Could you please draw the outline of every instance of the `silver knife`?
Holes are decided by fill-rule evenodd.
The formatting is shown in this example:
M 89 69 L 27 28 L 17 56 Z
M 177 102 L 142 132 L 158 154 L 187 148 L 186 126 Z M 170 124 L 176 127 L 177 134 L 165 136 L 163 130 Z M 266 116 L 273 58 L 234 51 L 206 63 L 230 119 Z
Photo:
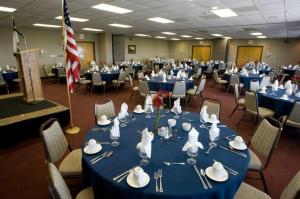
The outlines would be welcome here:
M 201 181 L 204 188 L 204 189 L 208 189 L 207 185 L 205 183 L 202 178 L 200 173 L 196 166 L 197 165 L 194 165 L 194 169 L 199 177 Z
M 237 152 L 226 148 L 227 147 L 219 146 L 221 148 L 228 151 L 236 154 L 241 156 L 245 158 L 247 158 L 247 155 L 242 153 Z

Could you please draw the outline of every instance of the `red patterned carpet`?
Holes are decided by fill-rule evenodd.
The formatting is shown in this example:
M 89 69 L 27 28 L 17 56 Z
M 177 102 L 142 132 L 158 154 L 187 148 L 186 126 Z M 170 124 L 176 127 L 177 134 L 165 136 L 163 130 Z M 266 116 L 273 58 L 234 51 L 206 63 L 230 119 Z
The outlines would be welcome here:
M 41 143 L 40 138 L 36 136 L 9 148 L 4 149 L 0 151 L 0 171 L 1 169 L 0 180 L 1 184 L 0 195 L 2 199 L 10 199 L 14 198 L 25 199 L 31 199 L 36 198 L 41 199 L 50 197 L 48 192 L 47 185 L 45 157 Z M 272 159 L 268 169 L 265 172 L 267 185 L 268 185 L 271 197 L 275 199 L 279 198 L 282 191 L 292 177 L 300 168 L 300 131 L 293 129 L 285 129 L 281 137 L 277 148 Z M 92 95 L 83 88 L 72 96 L 74 121 L 81 129 L 80 134 L 72 135 L 66 135 L 73 148 L 80 148 L 83 138 L 88 130 L 94 126 L 93 106 L 95 102 L 106 102 L 109 98 L 113 101 L 118 112 L 122 102 L 127 102 L 131 111 L 139 101 L 134 98 L 129 102 L 129 97 L 132 89 L 128 86 L 116 92 L 112 89 L 105 94 L 102 91 L 96 92 Z M 237 112 L 230 120 L 228 117 L 232 110 L 234 105 L 234 99 L 232 94 L 228 94 L 219 88 L 212 88 L 209 80 L 205 89 L 204 96 L 218 99 L 222 102 L 221 121 L 223 122 L 238 132 L 248 141 L 256 125 L 251 123 L 251 119 L 244 119 L 239 128 L 235 126 L 242 113 Z M 43 88 L 45 97 L 67 106 L 66 86 L 64 84 L 48 83 L 44 84 Z M 201 105 L 198 98 L 195 103 L 191 102 L 188 106 L 188 111 L 199 111 Z M 262 184 L 258 181 L 248 180 L 247 182 L 262 190 Z M 19 133 L 30 133 L 23 129 Z M 75 195 L 77 190 L 72 189 Z

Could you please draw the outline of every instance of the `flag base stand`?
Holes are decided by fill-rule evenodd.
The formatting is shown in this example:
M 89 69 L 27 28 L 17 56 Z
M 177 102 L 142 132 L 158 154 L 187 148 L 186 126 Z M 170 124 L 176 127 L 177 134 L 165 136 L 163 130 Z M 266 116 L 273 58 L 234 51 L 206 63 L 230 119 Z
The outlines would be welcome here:
M 70 126 L 72 127 L 68 127 L 65 131 L 67 132 L 65 133 L 72 134 L 76 134 L 80 132 L 80 128 L 75 126 Z

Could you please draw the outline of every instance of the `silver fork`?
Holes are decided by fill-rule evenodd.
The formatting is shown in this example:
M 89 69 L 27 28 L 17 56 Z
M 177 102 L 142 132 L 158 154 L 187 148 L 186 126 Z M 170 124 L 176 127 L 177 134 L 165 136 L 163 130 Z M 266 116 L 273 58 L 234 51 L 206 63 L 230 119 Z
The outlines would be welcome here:
M 162 169 L 158 169 L 158 173 L 157 171 L 158 175 L 160 182 L 159 181 L 160 188 L 160 192 L 163 192 L 162 179 L 163 175 L 162 174 Z
M 97 163 L 98 162 L 104 158 L 110 157 L 113 153 L 113 151 L 110 151 L 110 152 L 106 154 L 106 155 L 99 158 L 100 159 L 95 159 L 97 160 L 90 162 L 93 164 Z
M 157 183 L 158 177 L 158 173 L 156 172 L 154 172 L 154 177 L 156 184 L 156 192 L 159 192 L 160 191 L 158 187 L 158 181 Z

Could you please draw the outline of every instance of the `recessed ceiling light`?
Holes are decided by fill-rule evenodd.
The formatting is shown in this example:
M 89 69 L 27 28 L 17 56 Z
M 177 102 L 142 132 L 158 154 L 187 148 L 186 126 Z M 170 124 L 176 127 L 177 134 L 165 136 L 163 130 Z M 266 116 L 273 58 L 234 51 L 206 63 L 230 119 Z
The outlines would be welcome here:
M 187 35 L 181 35 L 181 37 L 186 38 L 191 38 L 193 36 Z
M 203 40 L 203 38 L 195 38 L 193 39 L 199 40 Z
M 167 37 L 161 36 L 156 36 L 155 38 L 161 39 L 165 39 Z
M 173 23 L 174 21 L 167 19 L 159 17 L 156 17 L 152 18 L 148 18 L 149 22 L 150 21 L 166 24 L 167 23 Z
M 4 7 L 0 6 L 0 11 L 7 12 L 13 12 L 17 9 L 14 8 Z
M 266 36 L 260 35 L 262 36 L 257 36 L 257 38 L 268 38 Z
M 219 8 L 217 6 L 213 6 L 211 9 L 213 10 L 217 10 Z
M 228 39 L 233 39 L 230 37 L 225 37 L 227 36 L 221 38 Z
M 218 37 L 222 37 L 224 35 L 218 34 L 210 34 L 213 36 Z
M 176 41 L 181 40 L 177 38 L 172 38 L 170 39 Z
M 104 31 L 102 29 L 88 28 L 82 28 L 82 30 L 91 31 L 99 32 Z
M 135 34 L 136 36 L 145 37 L 152 37 L 150 35 L 144 34 Z
M 89 21 L 89 19 L 79 18 L 74 17 L 70 17 L 71 21 L 80 22 L 85 22 Z M 59 16 L 54 18 L 57 19 L 61 20 L 62 18 L 62 16 Z
M 253 32 L 249 34 L 257 36 L 260 35 L 264 35 L 260 32 Z
M 61 26 L 60 25 L 56 25 L 46 24 L 45 24 L 36 23 L 32 25 L 34 26 L 43 27 L 56 28 L 60 28 Z
M 220 17 L 230 17 L 237 16 L 237 14 L 230 9 L 219 9 L 215 10 L 212 10 L 210 11 Z
M 94 6 L 91 7 L 93 8 L 109 12 L 120 14 L 124 14 L 129 13 L 134 11 L 127 9 L 111 5 L 102 3 Z
M 176 33 L 170 32 L 162 32 L 162 34 L 171 35 L 176 35 Z
M 133 26 L 121 24 L 116 23 L 112 23 L 114 24 L 109 24 L 109 26 L 117 27 L 124 28 L 130 28 Z

